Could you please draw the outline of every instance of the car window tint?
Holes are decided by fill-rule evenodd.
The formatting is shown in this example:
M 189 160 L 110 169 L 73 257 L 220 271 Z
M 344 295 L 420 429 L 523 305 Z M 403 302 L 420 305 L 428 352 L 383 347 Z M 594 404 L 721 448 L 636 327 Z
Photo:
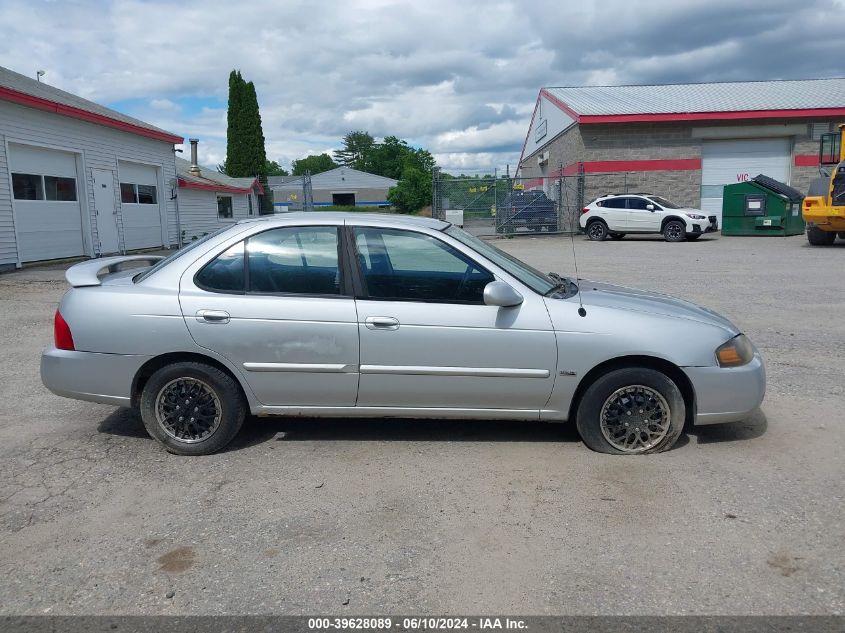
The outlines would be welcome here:
M 644 210 L 648 210 L 646 208 L 648 204 L 653 204 L 642 198 L 628 198 L 628 209 Z
M 247 243 L 249 275 L 249 291 L 261 293 L 283 293 L 333 295 L 341 295 L 341 284 L 338 253 L 338 232 L 336 227 L 288 227 L 266 231 L 250 237 Z
M 601 206 L 608 208 L 625 208 L 625 198 L 611 198 L 613 199 L 608 199 L 602 202 Z
M 414 232 L 390 229 L 356 228 L 354 232 L 359 261 L 369 298 L 450 303 L 482 303 L 484 287 L 494 279 L 492 275 L 464 255 L 435 237 Z
M 243 293 L 244 289 L 244 242 L 242 241 L 228 249 L 203 267 L 196 277 L 196 282 L 198 286 L 204 289 L 216 292 Z

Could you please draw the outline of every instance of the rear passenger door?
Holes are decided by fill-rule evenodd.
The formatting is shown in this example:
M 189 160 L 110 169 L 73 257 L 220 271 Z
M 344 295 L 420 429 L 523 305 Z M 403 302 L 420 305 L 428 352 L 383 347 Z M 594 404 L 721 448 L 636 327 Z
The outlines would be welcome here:
M 611 231 L 619 230 L 624 231 L 627 225 L 627 211 L 625 202 L 625 198 L 619 197 L 604 200 L 600 203 L 603 208 L 602 215 Z
M 185 322 L 196 343 L 225 357 L 240 371 L 260 403 L 273 406 L 354 406 L 357 394 L 358 376 L 358 338 L 357 315 L 349 278 L 341 264 L 340 230 L 335 225 L 282 227 L 260 232 L 229 246 L 209 260 L 205 258 L 187 270 L 180 283 L 180 301 Z

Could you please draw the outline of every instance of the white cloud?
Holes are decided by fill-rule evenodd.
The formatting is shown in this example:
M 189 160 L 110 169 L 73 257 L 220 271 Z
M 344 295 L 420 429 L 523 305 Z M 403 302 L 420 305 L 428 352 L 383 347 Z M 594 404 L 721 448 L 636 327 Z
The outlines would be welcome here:
M 366 129 L 378 137 L 391 133 L 434 152 L 445 168 L 486 170 L 516 163 L 539 86 L 840 75 L 845 46 L 840 34 L 841 0 L 769 0 L 764 11 L 738 11 L 733 0 L 679 0 L 675 2 L 633 3 L 628 0 L 588 0 L 575 4 L 554 0 L 485 2 L 481 0 L 408 2 L 372 0 L 322 2 L 255 0 L 248 5 L 221 0 L 107 0 L 69 3 L 5 0 L 0 5 L 1 63 L 30 77 L 43 67 L 46 82 L 98 101 L 140 103 L 130 114 L 166 129 L 201 138 L 200 157 L 207 165 L 221 162 L 225 154 L 225 111 L 220 107 L 195 111 L 194 102 L 226 104 L 228 71 L 238 67 L 257 87 L 269 157 L 288 166 L 293 159 L 333 148 L 349 129 Z
M 182 109 L 178 104 L 170 100 L 165 98 L 155 99 L 150 100 L 149 104 L 151 108 L 155 110 L 168 111 L 178 111 Z

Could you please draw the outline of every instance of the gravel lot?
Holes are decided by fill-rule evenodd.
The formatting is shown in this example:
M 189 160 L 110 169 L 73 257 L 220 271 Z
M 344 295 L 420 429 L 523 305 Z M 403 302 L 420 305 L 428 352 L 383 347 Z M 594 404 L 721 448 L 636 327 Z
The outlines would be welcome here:
M 845 610 L 843 451 L 845 447 L 845 242 L 831 248 L 811 248 L 800 238 L 704 238 L 697 243 L 671 244 L 649 238 L 597 243 L 575 239 L 581 276 L 673 293 L 724 312 L 752 337 L 766 359 L 770 386 L 761 412 L 744 423 L 693 430 L 669 453 L 636 459 L 590 453 L 570 426 L 503 422 L 441 422 L 326 420 L 249 420 L 235 444 L 224 453 L 204 458 L 172 457 L 147 437 L 135 412 L 58 398 L 43 389 L 38 374 L 39 351 L 50 341 L 52 313 L 65 287 L 59 266 L 0 275 L 0 482 L 0 614 L 441 613 L 584 614 L 842 614 Z M 573 274 L 570 239 L 526 236 L 497 243 L 542 269 Z

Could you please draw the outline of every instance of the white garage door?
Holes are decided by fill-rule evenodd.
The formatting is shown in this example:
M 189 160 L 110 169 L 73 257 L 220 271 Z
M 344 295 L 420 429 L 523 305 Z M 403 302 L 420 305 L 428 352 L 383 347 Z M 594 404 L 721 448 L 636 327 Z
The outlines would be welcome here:
M 72 153 L 9 143 L 9 163 L 13 188 L 15 225 L 17 235 L 19 256 L 22 262 L 84 255 L 82 214 L 79 200 L 82 194 L 78 184 L 76 155 Z
M 751 179 L 762 174 L 788 184 L 790 176 L 791 138 L 772 138 L 770 139 L 752 139 L 705 141 L 702 148 L 702 171 L 701 208 L 710 215 L 717 215 L 721 227 L 722 195 L 724 186 Z
M 119 161 L 119 174 L 121 201 L 121 212 L 124 242 L 124 248 L 128 250 L 163 246 L 162 223 L 160 211 L 160 193 L 158 189 L 158 169 L 153 166 L 121 161 Z

